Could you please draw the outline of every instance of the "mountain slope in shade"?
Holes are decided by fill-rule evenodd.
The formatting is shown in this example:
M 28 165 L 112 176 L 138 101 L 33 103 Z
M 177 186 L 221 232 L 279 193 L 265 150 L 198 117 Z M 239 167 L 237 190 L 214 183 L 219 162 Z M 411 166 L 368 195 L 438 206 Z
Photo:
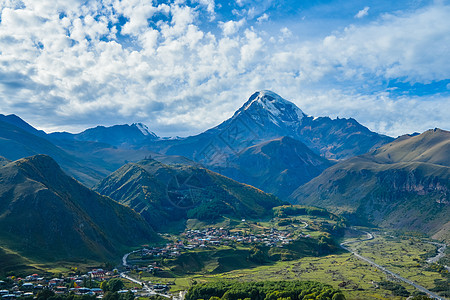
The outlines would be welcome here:
M 255 145 L 245 149 L 236 155 L 234 159 L 230 159 L 228 164 L 225 168 L 216 170 L 220 173 L 239 181 L 260 188 L 266 192 L 274 194 L 281 198 L 287 198 L 298 186 L 307 182 L 318 175 L 325 169 L 332 165 L 329 161 L 316 154 L 302 143 L 289 137 L 282 137 Z
M 2 121 L 6 123 L 8 123 L 22 129 L 23 130 L 38 136 L 42 137 L 47 136 L 45 132 L 41 130 L 38 130 L 23 120 L 19 117 L 13 114 L 9 115 L 6 115 L 0 114 L 0 121 Z
M 84 160 L 68 152 L 57 146 L 48 140 L 30 132 L 34 131 L 29 128 L 25 130 L 14 125 L 9 122 L 4 122 L 0 120 L 0 155 L 8 159 L 15 160 L 22 158 L 39 154 L 49 155 L 59 163 L 65 171 L 78 180 L 88 185 L 94 185 L 92 184 L 110 173 L 102 167 Z M 18 122 L 24 127 L 30 126 L 22 120 L 17 121 L 17 117 L 12 119 Z M 36 132 L 41 132 L 36 130 Z
M 46 134 L 45 132 L 36 129 L 15 115 L 0 115 L 0 155 L 12 160 L 40 154 L 45 154 L 53 157 L 67 173 L 90 188 L 102 179 L 128 162 L 138 161 L 148 156 L 154 156 L 158 155 L 162 160 L 167 159 L 175 159 L 163 156 L 144 149 L 131 149 L 127 147 L 118 147 L 104 143 L 92 141 L 80 141 L 75 139 L 74 135 L 67 133 Z M 133 124 L 133 126 L 124 125 L 123 127 L 131 128 L 130 130 L 140 137 L 144 136 L 143 131 L 145 132 L 145 125 L 141 126 L 142 131 L 138 128 L 138 124 Z M 146 138 L 152 138 L 150 134 Z
M 157 235 L 141 217 L 132 210 L 83 186 L 63 172 L 54 160 L 44 155 L 38 155 L 7 163 L 0 167 L 0 239 L 2 244 L 26 257 L 44 261 L 57 260 L 93 259 L 103 261 L 113 259 L 119 259 L 123 253 L 131 247 L 158 240 Z
M 403 136 L 388 144 L 370 153 L 341 162 L 327 169 L 319 176 L 297 189 L 291 196 L 293 202 L 304 204 L 311 204 L 328 208 L 343 212 L 350 212 L 376 225 L 411 230 L 419 230 L 439 238 L 450 240 L 450 234 L 448 230 L 450 223 L 450 132 L 438 129 L 433 129 L 416 136 Z
M 103 143 L 115 146 L 129 148 L 134 148 L 138 147 L 144 143 L 158 139 L 158 136 L 149 130 L 147 126 L 141 123 L 135 123 L 131 125 L 126 124 L 122 125 L 115 125 L 110 127 L 100 126 L 88 129 L 78 134 L 62 133 L 53 133 L 48 136 L 52 139 L 61 139 L 81 141 L 87 141 Z
M 281 204 L 280 200 L 257 189 L 240 183 L 208 170 L 197 166 L 183 165 L 166 165 L 152 159 L 148 159 L 135 163 L 130 163 L 117 170 L 98 184 L 95 189 L 100 193 L 108 196 L 132 208 L 143 216 L 154 228 L 162 228 L 165 224 L 182 219 L 195 218 L 209 221 L 225 215 L 229 215 L 237 217 L 262 217 L 269 213 L 271 208 Z
M 343 159 L 358 155 L 363 154 L 393 140 L 392 138 L 372 132 L 353 119 L 339 119 L 333 120 L 327 117 L 321 118 L 314 118 L 306 115 L 293 103 L 270 91 L 261 91 L 253 94 L 245 104 L 229 119 L 219 125 L 200 134 L 182 139 L 157 141 L 147 146 L 153 151 L 164 154 L 181 155 L 201 163 L 209 167 L 224 167 L 230 159 L 245 148 L 280 137 L 287 136 L 300 141 L 315 152 L 329 159 Z

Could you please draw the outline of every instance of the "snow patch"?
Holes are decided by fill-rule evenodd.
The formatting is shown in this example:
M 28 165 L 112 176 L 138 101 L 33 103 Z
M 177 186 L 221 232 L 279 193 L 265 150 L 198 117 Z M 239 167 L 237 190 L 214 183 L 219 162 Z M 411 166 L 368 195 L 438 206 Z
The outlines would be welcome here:
M 152 136 L 156 137 L 156 135 L 154 133 L 150 131 L 146 125 L 141 123 L 134 123 L 133 125 L 140 130 L 143 135 L 148 136 Z
M 254 103 L 258 104 L 272 115 L 277 117 L 286 113 L 287 108 L 294 111 L 296 114 L 299 122 L 305 115 L 302 110 L 298 108 L 295 104 L 283 98 L 277 94 L 271 91 L 263 90 L 258 93 L 258 96 L 245 106 L 243 110 L 248 110 Z

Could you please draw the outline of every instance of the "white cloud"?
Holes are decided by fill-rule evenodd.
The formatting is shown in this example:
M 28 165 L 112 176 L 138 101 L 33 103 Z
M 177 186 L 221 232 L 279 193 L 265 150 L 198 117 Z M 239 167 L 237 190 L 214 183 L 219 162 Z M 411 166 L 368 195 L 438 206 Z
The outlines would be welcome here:
M 266 13 L 264 13 L 264 14 L 257 18 L 257 22 L 259 23 L 263 23 L 263 22 L 268 20 L 269 19 L 269 15 Z
M 223 35 L 228 36 L 232 35 L 238 32 L 240 28 L 244 26 L 245 22 L 245 19 L 242 19 L 238 21 L 232 21 L 232 20 L 225 22 L 220 22 L 219 25 L 221 28 L 223 32 Z
M 362 9 L 363 10 L 358 11 L 358 12 L 354 17 L 359 19 L 364 17 L 368 15 L 368 10 L 369 12 L 370 7 L 367 6 Z
M 385 81 L 394 80 L 423 84 L 450 78 L 450 6 L 436 5 L 408 13 L 387 14 L 374 22 L 361 26 L 354 25 L 320 40 L 304 41 L 299 33 L 284 27 L 273 35 L 248 26 L 249 20 L 225 20 L 214 23 L 220 30 L 204 29 L 198 17 L 204 11 L 213 15 L 216 4 L 211 0 L 198 0 L 198 7 L 190 7 L 181 1 L 167 5 L 154 5 L 149 1 L 138 0 L 78 1 L 28 0 L 17 6 L 15 1 L 0 1 L 0 101 L 3 113 L 15 113 L 44 129 L 58 128 L 75 131 L 99 124 L 142 122 L 161 135 L 184 135 L 199 132 L 217 124 L 230 115 L 257 89 L 271 89 L 296 102 L 306 113 L 355 118 L 372 129 L 394 135 L 436 127 L 450 128 L 447 115 L 449 99 L 442 96 L 416 97 L 392 97 L 386 91 Z

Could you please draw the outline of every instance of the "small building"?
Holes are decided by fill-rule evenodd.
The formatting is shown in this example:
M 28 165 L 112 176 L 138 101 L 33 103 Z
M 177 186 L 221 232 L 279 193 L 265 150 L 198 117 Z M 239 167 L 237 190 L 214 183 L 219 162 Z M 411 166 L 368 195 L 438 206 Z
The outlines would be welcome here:
M 54 288 L 54 292 L 57 294 L 66 294 L 68 292 L 68 288 L 64 286 L 56 286 L 58 287 Z
M 23 291 L 32 291 L 34 289 L 34 285 L 31 283 L 24 283 L 21 287 L 20 289 Z

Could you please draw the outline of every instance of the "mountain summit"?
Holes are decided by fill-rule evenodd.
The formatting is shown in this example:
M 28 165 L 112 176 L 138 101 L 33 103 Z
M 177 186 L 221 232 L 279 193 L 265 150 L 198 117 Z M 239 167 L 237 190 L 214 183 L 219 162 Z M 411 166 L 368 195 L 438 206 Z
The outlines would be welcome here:
M 258 175 L 255 168 L 250 168 L 256 173 L 241 172 L 245 169 L 251 172 L 245 162 L 250 160 L 240 158 L 249 155 L 260 156 L 260 162 L 266 166 L 270 166 L 285 174 L 295 173 L 297 178 L 303 180 L 296 182 L 291 182 L 292 187 L 302 184 L 314 174 L 315 177 L 323 168 L 315 168 L 316 162 L 321 161 L 320 166 L 330 165 L 325 161 L 315 158 L 312 166 L 315 170 L 304 174 L 300 174 L 290 168 L 296 168 L 295 163 L 287 163 L 291 160 L 295 161 L 300 157 L 311 157 L 309 150 L 325 159 L 340 160 L 363 154 L 374 150 L 394 139 L 371 131 L 353 119 L 331 119 L 327 117 L 315 118 L 307 115 L 293 103 L 270 91 L 265 90 L 254 93 L 234 114 L 231 118 L 212 128 L 198 135 L 179 139 L 153 141 L 145 146 L 149 150 L 166 155 L 181 155 L 200 163 L 210 169 L 239 181 L 250 183 L 267 192 L 271 192 L 281 197 L 285 196 L 287 191 L 283 185 L 284 179 L 279 178 L 278 185 L 268 188 L 267 184 L 254 180 Z M 262 163 L 265 155 L 270 156 L 272 161 L 268 164 Z M 259 148 L 250 148 L 259 145 L 271 153 L 254 150 Z M 272 142 L 269 147 L 263 143 L 283 138 L 283 142 Z M 288 145 L 294 147 L 295 151 L 287 149 Z M 274 179 L 267 177 L 266 182 Z M 309 171 L 309 160 L 306 164 Z M 283 152 L 282 156 L 276 155 Z
M 296 126 L 300 124 L 302 119 L 306 116 L 301 109 L 300 109 L 293 103 L 283 98 L 272 91 L 264 90 L 253 94 L 245 104 L 234 114 L 233 119 L 242 114 L 250 114 L 255 122 L 261 122 L 265 120 L 269 120 L 275 124 L 280 126 L 284 125 L 291 126 Z M 263 123 L 259 124 L 263 126 Z
M 255 93 L 236 111 L 232 117 L 219 125 L 195 136 L 169 141 L 159 141 L 149 146 L 151 150 L 165 154 L 171 154 L 182 155 L 206 165 L 221 165 L 224 158 L 235 155 L 248 147 L 285 136 L 295 139 L 303 143 L 316 153 L 328 159 L 345 159 L 357 155 L 363 154 L 393 140 L 391 137 L 384 136 L 371 131 L 353 119 L 331 119 L 327 117 L 315 118 L 307 115 L 293 103 L 271 91 L 263 90 Z

